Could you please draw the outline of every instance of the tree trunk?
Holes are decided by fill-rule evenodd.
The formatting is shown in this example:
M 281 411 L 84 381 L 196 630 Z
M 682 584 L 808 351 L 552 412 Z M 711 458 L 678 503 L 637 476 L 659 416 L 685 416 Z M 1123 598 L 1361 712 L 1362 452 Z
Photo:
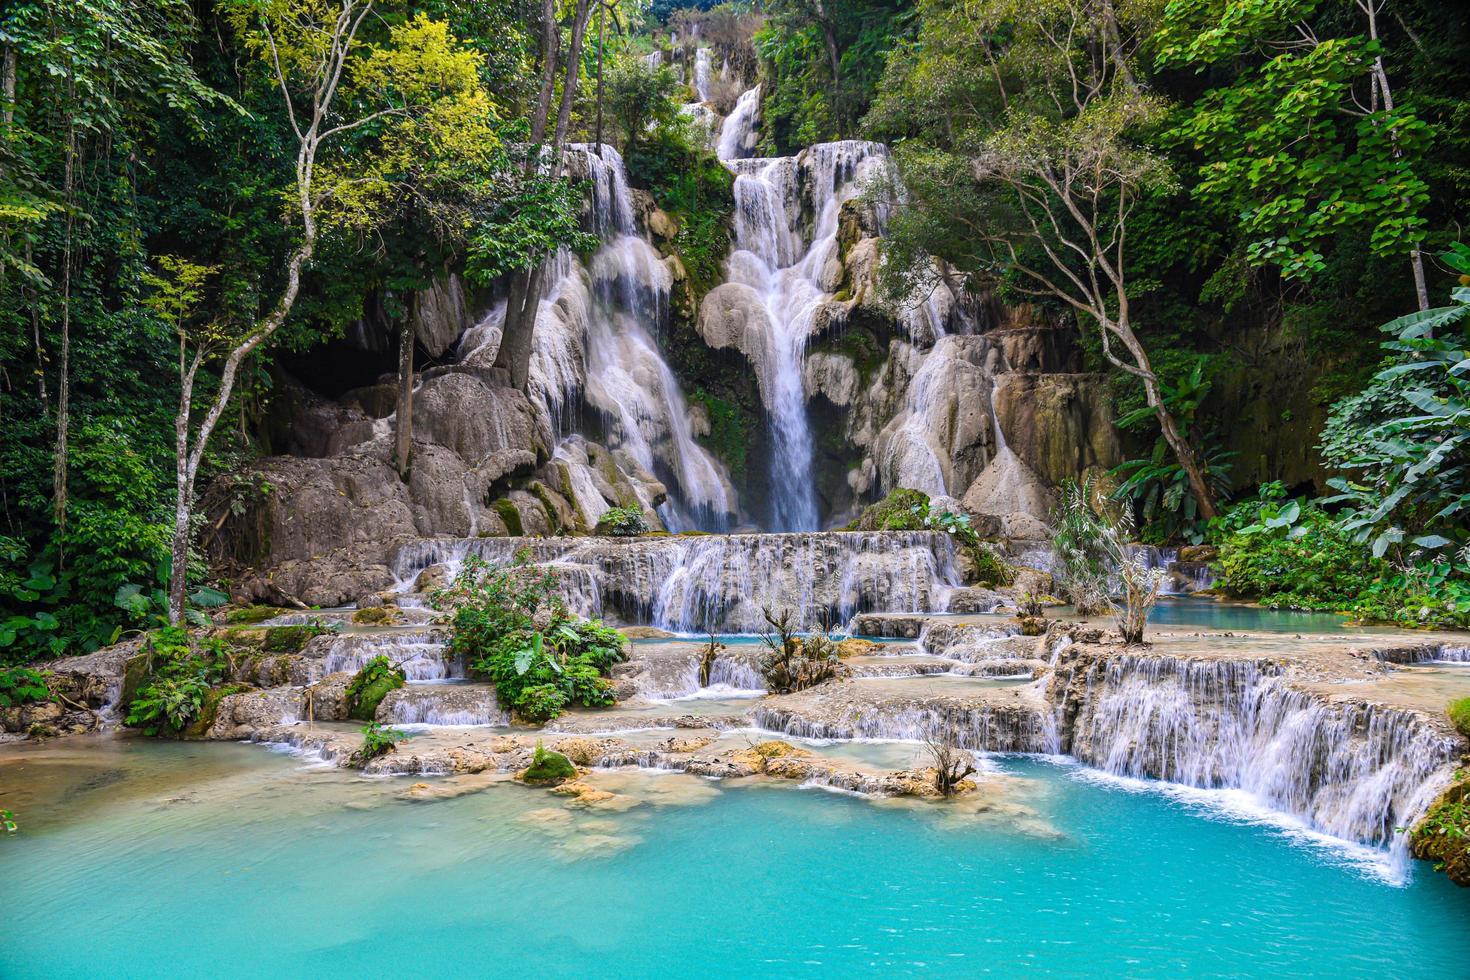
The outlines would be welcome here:
M 181 385 L 179 408 L 175 420 L 175 451 L 176 507 L 172 541 L 169 598 L 169 622 L 176 626 L 183 625 L 187 583 L 187 570 L 193 502 L 193 472 L 190 467 L 189 432 L 194 371 L 184 369 L 186 353 L 181 340 L 180 351 Z
M 598 26 L 598 48 L 596 74 L 596 119 L 595 144 L 600 146 L 603 140 L 603 74 L 605 39 L 606 0 L 598 0 L 599 21 Z
M 413 322 L 411 317 L 400 327 L 399 336 L 398 380 L 399 386 L 395 416 L 395 461 L 400 478 L 407 480 L 411 464 L 412 436 L 412 403 L 414 336 Z
M 559 173 L 561 165 L 559 151 L 566 137 L 579 80 L 581 51 L 590 14 L 589 0 L 577 0 L 574 17 L 570 47 L 566 62 L 562 96 L 558 112 L 555 134 L 552 143 L 554 172 Z
M 529 364 L 533 348 L 535 320 L 545 279 L 545 261 L 539 261 L 530 270 L 516 273 L 511 280 L 501 341 L 494 366 L 507 372 L 512 387 L 523 389 L 529 380 Z M 550 148 L 553 174 L 561 172 L 561 147 L 566 135 L 578 83 L 581 48 L 590 15 L 588 0 L 578 0 L 575 12 L 572 37 L 565 66 L 562 97 Z M 542 97 L 550 108 L 550 83 L 554 83 L 554 64 L 548 61 L 551 66 L 543 75 Z M 543 50 L 549 49 L 543 39 Z
M 1103 353 L 1110 362 L 1142 380 L 1145 388 L 1146 402 L 1153 410 L 1163 436 L 1186 475 L 1201 516 L 1207 521 L 1219 515 L 1215 498 L 1192 446 L 1179 430 L 1176 421 L 1164 402 L 1157 377 L 1153 371 L 1149 357 L 1125 316 L 1115 320 L 1097 317 L 1103 340 Z M 1111 349 L 1107 336 L 1110 331 L 1123 343 L 1133 363 L 1125 364 Z M 1126 298 L 1121 305 L 1126 306 Z
M 65 209 L 62 280 L 62 307 L 57 396 L 56 435 L 53 474 L 53 518 L 59 538 L 65 532 L 68 498 L 67 472 L 69 431 L 69 379 L 71 274 L 74 224 L 77 144 L 75 120 L 70 108 L 74 103 L 75 90 L 73 78 L 68 68 L 68 111 L 65 147 L 63 205 Z
M 0 70 L 0 101 L 3 101 L 3 109 L 0 109 L 0 116 L 8 138 L 13 122 L 16 92 L 17 56 L 13 46 L 7 43 L 4 47 L 3 66 Z
M 1421 251 L 1416 242 L 1410 249 L 1411 272 L 1414 280 L 1418 307 L 1421 312 L 1429 309 L 1429 301 Z M 1374 80 L 1382 96 L 1385 110 L 1391 114 L 1395 108 L 1393 96 L 1381 53 L 1374 60 L 1372 70 Z M 1376 43 L 1379 39 L 1376 23 L 1377 0 L 1360 0 L 1359 6 L 1367 14 L 1370 38 Z M 1390 135 L 1394 148 L 1393 152 L 1396 159 L 1402 155 L 1395 136 Z
M 531 146 L 525 165 L 525 174 L 534 173 L 538 161 L 537 152 L 544 139 L 554 89 L 557 64 L 557 47 L 559 36 L 555 17 L 554 0 L 543 0 L 541 52 L 542 68 L 541 87 L 532 121 Z

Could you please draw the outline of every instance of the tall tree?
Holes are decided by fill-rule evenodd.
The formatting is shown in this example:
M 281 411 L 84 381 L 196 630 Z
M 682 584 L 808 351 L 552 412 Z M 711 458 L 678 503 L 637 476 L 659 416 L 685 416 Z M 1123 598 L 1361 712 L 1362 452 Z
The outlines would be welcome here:
M 532 170 L 544 170 L 555 178 L 562 171 L 562 151 L 581 72 L 581 49 L 591 11 L 588 0 L 576 0 L 571 27 L 570 49 L 563 68 L 562 95 L 551 142 L 544 146 L 538 136 L 544 137 L 557 72 L 555 39 L 558 35 L 556 21 L 549 16 L 551 4 L 543 11 L 543 76 L 532 131 L 532 143 L 526 165 L 528 175 Z M 515 273 L 511 278 L 501 342 L 494 367 L 505 371 L 512 387 L 524 388 L 527 384 L 534 343 L 535 319 L 545 287 L 545 254 L 532 267 Z
M 964 109 L 950 124 L 949 150 L 900 152 L 900 164 L 920 190 L 921 223 L 952 227 L 960 220 L 976 276 L 1020 293 L 1067 304 L 1082 325 L 1093 325 L 1108 363 L 1139 381 L 1163 436 L 1185 474 L 1202 517 L 1216 515 L 1215 495 L 1193 444 L 1174 419 L 1148 350 L 1136 330 L 1134 300 L 1142 285 L 1132 267 L 1128 226 L 1138 204 L 1150 196 L 1171 194 L 1177 186 L 1168 161 L 1136 138 L 1163 120 L 1167 105 L 1138 84 L 1137 53 L 1156 25 L 1152 0 L 1045 0 L 1031 4 L 1005 0 L 972 0 L 954 5 L 927 3 L 924 31 L 914 49 L 899 54 L 891 71 L 899 85 L 873 109 L 876 119 L 897 118 L 905 90 L 935 84 L 953 91 Z M 910 265 L 932 269 L 927 253 L 909 253 Z M 957 62 L 972 69 L 968 77 L 956 75 Z
M 292 203 L 287 218 L 298 225 L 298 238 L 284 261 L 283 287 L 268 311 L 225 340 L 198 344 L 189 358 L 180 358 L 186 380 L 177 419 L 176 497 L 169 604 L 170 620 L 179 623 L 184 611 L 196 479 L 209 439 L 229 403 L 242 362 L 276 335 L 290 315 L 300 292 L 302 275 L 323 233 L 372 230 L 392 216 L 407 178 L 426 179 L 421 163 L 448 168 L 491 154 L 496 146 L 493 106 L 478 77 L 478 55 L 452 38 L 445 25 L 421 15 L 393 25 L 381 41 L 363 33 L 378 26 L 373 0 L 241 0 L 226 11 L 249 51 L 265 65 L 267 83 L 277 89 L 296 144 Z M 191 435 L 192 377 L 202 362 L 223 355 L 217 391 Z

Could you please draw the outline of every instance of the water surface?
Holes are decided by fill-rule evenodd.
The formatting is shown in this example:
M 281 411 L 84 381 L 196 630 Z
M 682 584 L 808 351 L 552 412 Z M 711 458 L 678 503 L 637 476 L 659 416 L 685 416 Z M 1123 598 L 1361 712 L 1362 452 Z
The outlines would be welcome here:
M 1046 971 L 1072 976 L 1332 975 L 1457 976 L 1470 960 L 1470 894 L 1419 867 L 1406 887 L 1394 887 L 1343 856 L 1357 853 L 1222 815 L 1193 796 L 1119 790 L 1076 768 L 1011 757 L 981 805 L 882 804 L 820 791 L 713 782 L 679 775 L 613 777 L 630 810 L 577 811 L 543 791 L 502 784 L 456 798 L 419 803 L 398 799 L 412 779 L 370 780 L 243 745 L 127 743 L 85 739 L 53 747 L 0 749 L 0 792 L 22 818 L 22 833 L 0 842 L 6 911 L 0 919 L 0 975 L 8 978 L 393 975 L 804 976 L 923 972 L 947 977 Z M 889 763 L 912 757 L 912 746 L 844 750 Z

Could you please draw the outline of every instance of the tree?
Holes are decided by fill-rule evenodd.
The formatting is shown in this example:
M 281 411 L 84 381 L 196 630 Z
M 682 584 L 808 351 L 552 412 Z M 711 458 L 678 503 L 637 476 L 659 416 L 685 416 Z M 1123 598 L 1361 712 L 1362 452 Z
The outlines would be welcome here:
M 589 0 L 576 0 L 572 22 L 571 49 L 565 62 L 562 94 L 552 139 L 548 145 L 543 145 L 557 71 L 556 42 L 559 36 L 550 0 L 546 0 L 543 10 L 542 83 L 532 124 L 531 145 L 525 163 L 527 174 L 544 169 L 553 179 L 562 172 L 562 150 L 580 77 L 581 48 L 590 15 Z M 506 371 L 512 387 L 524 388 L 528 380 L 536 315 L 545 285 L 544 253 L 533 266 L 512 275 L 501 342 L 494 367 Z
M 1277 264 L 1286 277 L 1306 281 L 1326 268 L 1326 252 L 1343 232 L 1362 231 L 1375 255 L 1408 255 L 1419 309 L 1429 308 L 1421 252 L 1428 188 L 1412 166 L 1432 136 L 1426 123 L 1395 100 L 1384 63 L 1379 17 L 1385 0 L 1354 0 L 1364 19 L 1364 31 L 1333 36 L 1313 19 L 1319 0 L 1185 0 L 1167 5 L 1156 39 L 1160 67 L 1193 67 L 1198 73 L 1232 63 L 1245 63 L 1229 85 L 1212 88 L 1184 112 L 1168 138 L 1200 157 L 1195 197 L 1238 222 L 1247 260 L 1254 265 Z
M 980 277 L 1019 293 L 1067 304 L 1083 324 L 1095 324 L 1106 361 L 1140 382 L 1163 437 L 1186 475 L 1200 514 L 1207 519 L 1216 515 L 1215 495 L 1194 447 L 1178 426 L 1133 319 L 1133 299 L 1146 285 L 1132 275 L 1128 231 L 1129 219 L 1142 199 L 1172 194 L 1177 186 L 1169 161 L 1137 140 L 1137 134 L 1158 126 L 1167 112 L 1166 102 L 1140 88 L 1134 66 L 1140 44 L 1153 32 L 1153 4 L 1146 0 L 1061 0 L 1022 4 L 1004 0 L 971 0 L 960 13 L 936 22 L 968 32 L 967 56 L 984 70 L 988 83 L 977 99 L 992 100 L 1003 111 L 998 125 L 978 118 L 952 140 L 957 152 L 935 163 L 920 153 L 899 160 L 908 160 L 940 182 L 968 182 L 980 199 L 965 215 Z M 932 205 L 953 214 L 956 201 L 937 195 Z M 928 255 L 909 254 L 910 262 L 929 268 Z M 953 52 L 955 41 L 939 41 L 940 51 Z M 918 67 L 901 59 L 911 73 Z M 930 37 L 928 23 L 920 45 Z
M 284 261 L 284 284 L 270 310 L 221 342 L 198 344 L 183 371 L 189 379 L 203 362 L 223 353 L 218 389 L 191 437 L 192 387 L 182 390 L 178 417 L 177 478 L 169 605 L 170 620 L 177 624 L 183 616 L 195 481 L 210 437 L 229 402 L 242 362 L 281 330 L 297 301 L 302 276 L 323 232 L 372 230 L 391 216 L 410 174 L 459 167 L 482 160 L 496 147 L 493 106 L 479 82 L 476 53 L 458 43 L 443 24 L 421 15 L 391 26 L 381 43 L 360 35 L 374 10 L 373 0 L 238 0 L 225 10 L 228 21 L 242 37 L 247 50 L 265 64 L 268 82 L 277 88 L 296 143 L 293 196 L 287 220 L 299 223 L 299 236 Z

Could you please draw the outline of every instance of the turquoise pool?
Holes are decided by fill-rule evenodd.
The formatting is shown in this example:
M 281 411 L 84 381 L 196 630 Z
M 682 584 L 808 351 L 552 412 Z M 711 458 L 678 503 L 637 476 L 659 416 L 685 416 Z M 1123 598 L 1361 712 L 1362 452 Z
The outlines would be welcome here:
M 86 748 L 0 749 L 0 793 L 23 821 L 22 833 L 0 842 L 5 910 L 0 919 L 0 975 L 8 978 L 464 975 L 612 977 L 1053 974 L 1076 976 L 1464 976 L 1470 957 L 1470 894 L 1419 867 L 1403 887 L 1384 882 L 1371 855 L 1323 844 L 1222 811 L 1206 793 L 1180 796 L 1098 782 L 1084 770 L 1030 759 L 997 760 L 1007 773 L 985 809 L 884 804 L 812 790 L 708 781 L 677 775 L 615 777 L 637 805 L 622 812 L 572 811 L 546 792 L 508 784 L 434 803 L 399 800 L 411 780 L 367 780 L 250 746 L 91 743 Z

